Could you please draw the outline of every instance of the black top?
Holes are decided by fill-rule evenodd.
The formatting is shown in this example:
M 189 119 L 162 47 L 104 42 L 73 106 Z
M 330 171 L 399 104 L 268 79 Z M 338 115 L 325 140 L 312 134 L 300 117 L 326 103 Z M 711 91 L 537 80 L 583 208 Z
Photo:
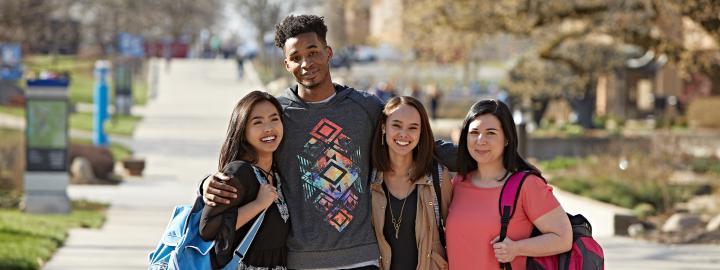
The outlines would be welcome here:
M 253 218 L 236 231 L 235 226 L 237 218 L 237 209 L 254 200 L 257 196 L 260 187 L 254 170 L 251 164 L 243 161 L 233 161 L 222 171 L 232 179 L 228 183 L 237 189 L 238 198 L 232 199 L 230 205 L 204 206 L 200 226 L 200 234 L 206 240 L 216 240 L 211 257 L 212 269 L 220 268 L 229 262 L 237 246 L 255 221 L 257 217 Z M 287 223 L 283 220 L 277 203 L 273 203 L 266 212 L 264 220 L 243 260 L 244 264 L 261 267 L 287 266 L 287 254 L 286 241 L 289 230 L 289 219 Z M 277 187 L 277 179 L 274 183 Z
M 402 219 L 398 233 L 398 239 L 395 238 L 396 232 L 393 226 L 390 209 L 392 209 L 394 215 L 397 219 L 400 215 L 403 203 L 403 201 L 394 197 L 388 190 L 383 182 L 383 188 L 389 201 L 388 205 L 385 212 L 385 222 L 383 228 L 383 233 L 386 240 L 390 246 L 392 256 L 390 269 L 400 270 L 407 269 L 416 269 L 418 261 L 418 252 L 415 231 L 415 225 L 417 205 L 417 189 L 415 189 L 407 196 L 402 214 Z

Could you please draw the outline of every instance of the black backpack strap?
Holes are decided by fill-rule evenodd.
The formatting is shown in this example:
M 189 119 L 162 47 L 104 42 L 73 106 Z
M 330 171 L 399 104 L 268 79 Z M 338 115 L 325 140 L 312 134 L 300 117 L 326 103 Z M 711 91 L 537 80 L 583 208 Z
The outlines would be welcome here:
M 498 242 L 501 242 L 505 240 L 509 223 L 515 212 L 521 188 L 526 178 L 529 174 L 526 172 L 518 171 L 520 172 L 513 173 L 506 181 L 503 185 L 498 204 L 501 218 L 501 228 Z M 500 269 L 511 270 L 512 268 L 510 263 L 500 263 Z
M 441 188 L 441 182 L 442 180 L 439 174 L 442 169 L 439 165 L 436 160 L 433 160 L 432 179 L 433 187 L 435 195 L 435 208 L 436 220 L 439 233 L 439 238 L 443 247 L 446 247 L 445 228 L 445 222 L 442 217 L 441 208 L 442 201 Z

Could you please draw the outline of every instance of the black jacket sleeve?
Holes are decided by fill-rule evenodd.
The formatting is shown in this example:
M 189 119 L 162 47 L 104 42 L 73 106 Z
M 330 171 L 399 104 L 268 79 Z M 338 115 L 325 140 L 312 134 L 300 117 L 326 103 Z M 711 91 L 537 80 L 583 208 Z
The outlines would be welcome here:
M 200 236 L 206 241 L 216 240 L 216 244 L 222 242 L 218 239 L 228 240 L 232 242 L 235 230 L 235 225 L 237 222 L 237 209 L 256 198 L 248 198 L 249 189 L 251 181 L 256 181 L 254 172 L 249 163 L 235 161 L 229 164 L 222 171 L 231 178 L 227 183 L 237 189 L 237 198 L 230 200 L 230 204 L 219 204 L 215 206 L 204 206 L 200 222 Z
M 457 165 L 458 147 L 451 142 L 440 140 L 436 140 L 436 149 L 435 153 L 436 157 L 441 164 L 448 168 L 449 171 L 457 172 Z
M 231 200 L 229 205 L 204 206 L 200 222 L 200 236 L 207 241 L 215 240 L 215 245 L 214 250 L 218 265 L 225 265 L 232 257 L 236 243 L 236 233 L 237 209 L 250 202 L 256 198 L 258 185 L 252 183 L 257 183 L 254 172 L 250 164 L 236 161 L 229 164 L 224 168 L 223 172 L 230 177 L 229 184 L 237 189 L 237 198 Z

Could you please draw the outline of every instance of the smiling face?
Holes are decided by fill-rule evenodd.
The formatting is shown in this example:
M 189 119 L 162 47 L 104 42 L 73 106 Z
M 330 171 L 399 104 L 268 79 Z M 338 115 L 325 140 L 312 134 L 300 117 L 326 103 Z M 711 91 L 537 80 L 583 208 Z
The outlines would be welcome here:
M 421 117 L 417 109 L 409 105 L 403 104 L 389 114 L 386 121 L 382 127 L 385 132 L 385 140 L 391 154 L 407 155 L 412 153 L 412 152 L 418 144 L 421 132 Z
M 331 48 L 322 42 L 314 32 L 310 32 L 300 34 L 286 40 L 283 49 L 285 57 L 284 61 L 286 70 L 292 73 L 298 83 L 306 88 L 311 89 L 316 87 L 324 83 L 330 83 L 329 68 L 329 62 L 332 57 L 333 53 Z
M 254 105 L 246 124 L 245 140 L 254 148 L 258 155 L 272 154 L 278 147 L 283 137 L 283 125 L 280 118 L 280 114 L 274 105 L 267 101 L 261 101 Z
M 504 151 L 507 141 L 500 122 L 498 118 L 491 114 L 484 114 L 475 118 L 468 126 L 467 145 L 468 151 L 470 155 L 479 165 L 484 164 L 502 163 Z

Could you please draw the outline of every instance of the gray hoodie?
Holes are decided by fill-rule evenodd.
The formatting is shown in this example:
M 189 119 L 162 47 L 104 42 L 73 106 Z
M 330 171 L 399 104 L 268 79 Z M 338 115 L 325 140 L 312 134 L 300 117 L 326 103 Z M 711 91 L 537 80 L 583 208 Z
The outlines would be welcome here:
M 328 268 L 354 264 L 379 259 L 379 253 L 371 222 L 371 205 L 369 185 L 371 142 L 382 108 L 380 100 L 374 96 L 345 86 L 335 85 L 336 95 L 329 101 L 318 104 L 309 104 L 299 98 L 296 87 L 287 89 L 283 97 L 279 98 L 284 110 L 284 140 L 274 155 L 284 181 L 283 189 L 291 217 L 291 232 L 288 242 L 288 267 L 293 269 L 312 268 Z

